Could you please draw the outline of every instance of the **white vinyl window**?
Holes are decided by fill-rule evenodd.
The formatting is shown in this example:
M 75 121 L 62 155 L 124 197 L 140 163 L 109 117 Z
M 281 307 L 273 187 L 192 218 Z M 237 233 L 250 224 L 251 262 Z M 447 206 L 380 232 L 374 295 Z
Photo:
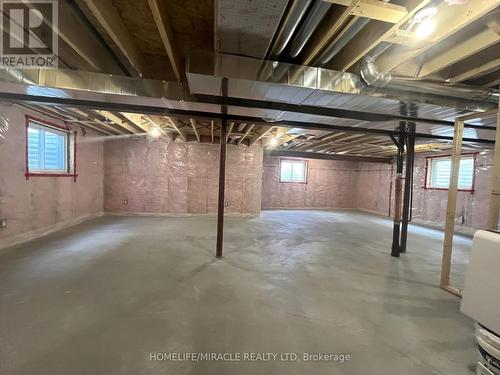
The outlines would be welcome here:
M 28 173 L 33 174 L 67 174 L 72 172 L 72 161 L 71 152 L 73 148 L 72 141 L 69 132 L 65 131 L 33 121 L 29 121 L 27 131 L 27 141 Z
M 451 157 L 439 157 L 437 158 L 429 158 L 427 161 L 428 176 L 427 177 L 427 188 L 447 189 L 449 188 L 451 168 Z M 474 177 L 474 156 L 463 156 L 460 161 L 458 185 L 458 189 L 465 190 L 472 190 Z
M 307 178 L 307 162 L 300 160 L 286 160 L 282 159 L 280 162 L 280 182 L 284 182 L 305 183 Z

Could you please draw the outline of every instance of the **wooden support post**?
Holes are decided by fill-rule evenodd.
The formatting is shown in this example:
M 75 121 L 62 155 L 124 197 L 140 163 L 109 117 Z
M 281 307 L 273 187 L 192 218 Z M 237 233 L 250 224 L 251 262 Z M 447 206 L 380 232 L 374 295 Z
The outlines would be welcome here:
M 493 166 L 491 186 L 490 199 L 490 203 L 488 217 L 488 229 L 493 230 L 498 230 L 498 220 L 500 212 L 500 98 L 499 100 L 499 106 L 497 114 L 496 127 L 495 149 L 494 153 Z
M 227 117 L 225 116 L 227 113 L 227 108 L 224 104 L 222 107 L 222 114 L 224 115 L 221 122 L 220 135 L 220 147 L 219 170 L 218 203 L 217 228 L 216 257 L 221 259 L 223 252 L 224 217 L 225 201 L 225 176 L 226 168 L 227 134 Z M 222 83 L 222 95 L 227 97 L 227 89 L 228 85 L 227 78 L 223 78 Z
M 451 166 L 450 179 L 448 193 L 444 243 L 443 247 L 441 276 L 441 281 L 440 286 L 447 291 L 450 283 L 450 275 L 454 230 L 458 184 L 460 162 L 462 143 L 464 125 L 464 121 L 461 119 L 456 119 L 455 122 L 451 162 Z

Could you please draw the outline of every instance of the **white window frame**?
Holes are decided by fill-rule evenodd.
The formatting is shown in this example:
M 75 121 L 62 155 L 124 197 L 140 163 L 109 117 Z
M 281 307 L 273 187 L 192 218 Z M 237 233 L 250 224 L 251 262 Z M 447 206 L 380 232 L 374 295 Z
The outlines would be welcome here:
M 448 186 L 442 185 L 437 184 L 435 180 L 435 168 L 437 167 L 437 163 L 441 161 L 450 161 L 450 169 L 451 167 L 451 156 L 437 156 L 435 157 L 428 157 L 426 160 L 426 180 L 425 187 L 426 189 L 445 190 L 449 190 L 449 176 L 448 179 Z M 458 183 L 458 191 L 474 192 L 474 187 L 476 164 L 476 154 L 465 154 L 461 156 L 460 161 L 467 160 L 472 160 L 472 171 L 471 182 L 470 186 L 460 185 L 460 178 Z M 459 177 L 460 175 L 460 169 L 459 171 Z
M 303 183 L 303 184 L 307 183 L 308 169 L 308 162 L 307 160 L 285 159 L 280 159 L 279 170 L 279 182 L 282 183 Z M 303 175 L 301 180 L 294 180 L 284 179 L 282 173 L 283 163 L 302 164 L 304 165 L 303 171 Z
M 75 171 L 76 165 L 75 161 L 76 155 L 76 133 L 71 131 L 69 128 L 65 129 L 64 127 L 27 116 L 26 117 L 26 177 L 35 176 L 63 176 L 76 177 L 77 176 Z M 42 130 L 44 132 L 48 132 L 62 136 L 64 136 L 64 141 L 63 158 L 64 164 L 63 168 L 57 169 L 38 168 L 31 168 L 29 161 L 29 130 L 32 129 Z M 41 147 L 39 156 L 40 160 L 43 160 L 43 147 Z

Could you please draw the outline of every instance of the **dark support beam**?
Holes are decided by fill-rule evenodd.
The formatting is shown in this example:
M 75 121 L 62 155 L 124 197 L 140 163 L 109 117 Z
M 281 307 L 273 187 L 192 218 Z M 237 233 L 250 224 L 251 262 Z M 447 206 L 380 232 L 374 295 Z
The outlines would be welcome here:
M 345 160 L 362 162 L 383 163 L 392 164 L 392 158 L 388 157 L 374 157 L 362 156 L 339 154 L 327 154 L 311 152 L 292 151 L 280 150 L 272 150 L 270 153 L 271 156 L 275 156 L 292 157 L 312 159 L 333 160 Z
M 217 258 L 221 258 L 223 254 L 223 245 L 224 223 L 225 193 L 225 183 L 226 161 L 227 141 L 226 143 L 227 119 L 226 115 L 227 113 L 227 107 L 222 105 L 222 115 L 220 134 L 220 149 L 219 172 L 218 210 L 217 221 L 217 232 L 216 255 Z M 223 78 L 222 83 L 222 95 L 226 97 L 228 85 L 227 78 Z
M 391 256 L 396 257 L 400 257 L 400 235 L 401 213 L 402 178 L 403 166 L 404 141 L 405 137 L 405 123 L 400 121 L 400 127 L 398 143 L 398 153 L 396 159 L 397 167 L 396 171 L 395 192 L 394 216 L 393 227 L 393 239 L 391 252 Z
M 245 108 L 253 108 L 314 115 L 374 122 L 399 121 L 433 124 L 454 127 L 453 121 L 424 118 L 358 111 L 308 105 L 300 105 L 281 102 L 275 102 L 241 98 L 231 98 L 218 96 L 200 95 L 184 95 L 183 101 L 204 104 L 217 104 L 221 106 L 231 106 Z M 222 114 L 218 113 L 185 110 L 146 105 L 98 101 L 87 99 L 79 99 L 68 97 L 39 96 L 35 95 L 5 92 L 0 92 L 0 99 L 14 101 L 25 101 L 44 104 L 64 104 L 72 106 L 113 111 L 172 116 L 190 118 L 221 118 Z M 230 115 L 231 119 L 238 122 L 267 124 L 270 122 L 261 118 L 246 116 Z M 495 130 L 495 126 L 488 126 L 473 124 L 464 124 L 465 128 L 488 130 Z M 272 124 L 278 126 L 282 123 L 290 123 L 290 121 L 277 121 Z M 382 130 L 370 128 L 374 130 Z
M 414 157 L 415 143 L 415 123 L 408 123 L 407 128 L 406 147 L 406 166 L 404 190 L 403 204 L 402 223 L 401 229 L 400 252 L 402 253 L 406 253 L 407 238 L 409 218 L 411 208 L 410 205 L 410 201 L 413 188 L 412 184 L 413 182 Z
M 37 96 L 25 94 L 5 93 L 0 92 L 0 100 L 4 100 L 46 105 L 50 104 L 61 105 L 68 105 L 72 107 L 95 109 L 151 115 L 171 116 L 183 118 L 209 119 L 220 119 L 223 117 L 222 113 L 207 112 L 176 109 L 171 109 L 157 106 L 141 105 L 126 103 L 117 103 L 60 97 L 53 97 Z M 397 131 L 375 128 L 344 126 L 330 124 L 298 121 L 275 121 L 271 125 L 290 128 L 300 128 L 305 129 L 350 132 L 369 134 L 397 135 Z M 269 125 L 269 120 L 264 118 L 250 116 L 234 115 L 229 114 L 228 117 L 231 121 Z M 422 119 L 407 117 L 403 121 L 430 123 L 436 125 L 443 125 L 452 126 L 449 121 Z M 453 136 L 438 135 L 423 133 L 415 133 L 416 138 L 432 139 L 439 140 L 453 140 Z M 485 144 L 494 144 L 495 140 L 482 138 L 478 139 L 472 138 L 463 138 L 463 142 L 471 142 Z M 493 130 L 496 128 L 492 127 L 471 124 L 463 126 L 475 128 L 479 127 L 486 130 Z M 396 120 L 402 116 L 397 117 L 393 117 L 392 120 Z M 246 107 L 242 103 L 240 106 Z

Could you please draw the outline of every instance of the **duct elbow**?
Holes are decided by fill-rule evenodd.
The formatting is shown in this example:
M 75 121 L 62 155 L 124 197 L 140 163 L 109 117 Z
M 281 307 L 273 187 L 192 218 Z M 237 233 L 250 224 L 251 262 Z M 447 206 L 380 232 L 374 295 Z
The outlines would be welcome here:
M 362 60 L 360 71 L 360 74 L 365 83 L 370 86 L 381 87 L 385 87 L 391 82 L 392 78 L 391 74 L 387 72 L 386 73 L 380 72 L 375 64 L 373 58 L 367 57 Z

